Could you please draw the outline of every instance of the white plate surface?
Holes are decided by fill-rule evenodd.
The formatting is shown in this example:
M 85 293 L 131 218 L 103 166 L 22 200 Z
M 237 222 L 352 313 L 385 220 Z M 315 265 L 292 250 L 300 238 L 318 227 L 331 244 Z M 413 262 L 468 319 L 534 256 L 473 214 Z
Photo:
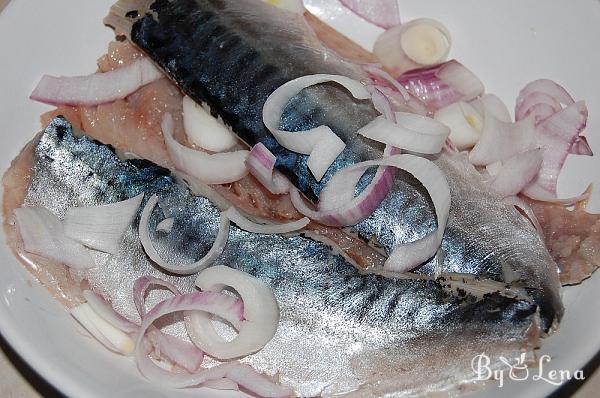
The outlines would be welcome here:
M 598 81 L 600 57 L 596 40 L 600 37 L 600 2 L 593 0 L 570 2 L 522 0 L 483 1 L 473 0 L 400 0 L 404 20 L 420 17 L 433 17 L 445 23 L 453 35 L 452 57 L 459 59 L 482 79 L 488 92 L 497 93 L 511 108 L 520 88 L 533 79 L 547 77 L 561 83 L 578 99 L 586 99 L 590 113 L 587 135 L 592 148 L 600 154 L 600 93 Z M 5 170 L 12 159 L 39 128 L 39 114 L 50 108 L 27 100 L 41 74 L 74 75 L 94 72 L 96 58 L 103 53 L 113 33 L 100 22 L 111 4 L 110 0 L 79 1 L 75 0 L 31 1 L 13 0 L 0 15 L 0 52 L 2 56 L 0 80 L 0 115 L 2 135 L 0 170 Z M 15 259 L 4 244 L 0 244 L 0 331 L 16 351 L 38 372 L 66 395 L 74 397 L 162 397 L 199 396 L 193 391 L 175 391 L 158 388 L 141 378 L 131 361 L 111 353 L 89 338 L 83 331 Z M 581 286 L 563 289 L 567 310 L 560 331 L 545 341 L 542 352 L 552 356 L 551 368 L 574 371 L 583 367 L 600 348 L 600 315 L 598 309 L 600 276 L 596 275 Z M 600 157 L 571 157 L 559 181 L 561 195 L 579 194 L 591 181 L 600 188 Z M 557 387 L 544 382 L 530 380 L 526 382 L 514 382 L 501 389 L 491 384 L 485 391 L 485 396 L 545 396 Z M 329 22 L 365 46 L 370 46 L 378 31 L 349 14 Z M 592 211 L 600 211 L 600 192 L 595 192 L 591 206 Z M 310 7 L 323 3 L 338 5 L 335 0 L 307 0 Z

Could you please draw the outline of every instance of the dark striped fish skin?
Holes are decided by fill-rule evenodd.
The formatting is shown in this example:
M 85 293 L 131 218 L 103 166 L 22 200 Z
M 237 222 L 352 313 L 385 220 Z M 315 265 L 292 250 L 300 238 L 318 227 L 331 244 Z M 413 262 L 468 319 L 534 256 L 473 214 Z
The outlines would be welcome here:
M 516 353 L 527 344 L 538 321 L 537 306 L 528 301 L 508 298 L 492 292 L 479 300 L 450 295 L 440 284 L 431 280 L 396 280 L 372 274 L 362 274 L 324 244 L 299 236 L 291 237 L 252 234 L 232 227 L 225 251 L 217 261 L 256 276 L 273 289 L 281 309 L 281 321 L 275 338 L 260 352 L 243 360 L 262 371 L 280 372 L 283 382 L 292 385 L 301 396 L 325 395 L 353 391 L 358 395 L 371 396 L 382 391 L 394 393 L 403 389 L 439 388 L 443 384 L 451 384 L 471 380 L 469 356 L 480 350 L 493 353 Z M 46 129 L 35 148 L 33 173 L 25 204 L 29 206 L 45 206 L 61 217 L 67 207 L 110 203 L 146 193 L 146 200 L 153 194 L 160 196 L 160 210 L 155 210 L 150 223 L 151 232 L 163 217 L 174 217 L 175 224 L 172 233 L 150 232 L 155 245 L 170 262 L 190 262 L 205 254 L 212 244 L 218 227 L 219 211 L 208 198 L 195 195 L 167 170 L 143 160 L 120 160 L 111 148 L 86 138 L 74 136 L 68 121 L 57 117 Z M 144 274 L 168 279 L 184 291 L 193 291 L 195 276 L 181 277 L 163 274 L 146 258 L 138 238 L 139 214 L 114 257 L 97 256 L 98 267 L 78 276 L 86 278 L 94 289 L 109 298 L 117 310 L 132 319 L 136 317 L 131 295 L 133 281 Z M 410 369 L 402 380 L 398 380 L 398 366 Z M 442 362 L 453 363 L 455 367 L 441 366 Z M 369 372 L 378 369 L 376 378 Z
M 280 14 L 278 10 L 260 1 L 185 1 L 156 1 L 149 8 L 159 16 L 158 21 L 151 17 L 144 17 L 134 24 L 131 33 L 133 42 L 150 55 L 178 84 L 187 94 L 198 102 L 206 102 L 249 146 L 261 142 L 277 156 L 277 168 L 282 172 L 311 199 L 316 200 L 322 188 L 336 170 L 361 160 L 379 157 L 380 147 L 376 149 L 364 144 L 355 132 L 378 115 L 369 101 L 355 102 L 345 89 L 332 83 L 307 89 L 289 104 L 282 121 L 282 128 L 296 131 L 324 124 L 330 126 L 348 145 L 320 183 L 315 180 L 307 167 L 307 156 L 291 152 L 280 146 L 262 123 L 262 107 L 269 95 L 277 88 L 289 80 L 314 73 L 316 65 L 321 73 L 342 74 L 359 80 L 367 78 L 358 66 L 342 60 L 321 46 L 315 37 L 298 41 L 304 34 L 306 25 L 300 17 L 291 13 Z M 275 23 L 265 24 L 260 21 L 270 17 Z M 276 60 L 270 56 L 277 53 Z M 265 40 L 275 37 L 279 40 Z
M 129 0 L 117 3 L 116 8 L 147 10 L 134 19 L 121 18 L 113 12 L 106 23 L 119 26 L 131 40 L 152 58 L 186 93 L 199 102 L 206 102 L 249 146 L 262 141 L 277 157 L 277 166 L 308 197 L 314 200 L 330 176 L 339 169 L 357 162 L 381 157 L 381 146 L 356 134 L 358 128 L 374 118 L 377 114 L 371 105 L 353 100 L 343 88 L 328 84 L 308 89 L 292 100 L 283 117 L 282 127 L 296 132 L 323 124 L 330 126 L 347 144 L 346 150 L 334 163 L 321 183 L 315 182 L 306 166 L 306 157 L 282 148 L 262 124 L 262 107 L 268 96 L 283 83 L 306 74 L 329 73 L 345 75 L 359 80 L 365 77 L 359 67 L 343 60 L 320 45 L 301 17 L 267 5 L 259 0 L 240 1 L 214 0 Z M 432 160 L 445 172 L 452 192 L 452 208 L 443 243 L 443 256 L 430 260 L 418 272 L 434 274 L 436 262 L 442 258 L 442 271 L 466 273 L 528 288 L 541 309 L 543 328 L 547 330 L 562 317 L 563 309 L 559 294 L 557 267 L 537 233 L 512 206 L 504 205 L 500 197 L 490 192 L 479 176 L 464 158 L 443 153 Z M 436 224 L 431 201 L 421 185 L 406 173 L 399 173 L 392 192 L 371 216 L 352 228 L 365 240 L 373 240 L 388 254 L 397 244 L 415 240 L 432 231 Z

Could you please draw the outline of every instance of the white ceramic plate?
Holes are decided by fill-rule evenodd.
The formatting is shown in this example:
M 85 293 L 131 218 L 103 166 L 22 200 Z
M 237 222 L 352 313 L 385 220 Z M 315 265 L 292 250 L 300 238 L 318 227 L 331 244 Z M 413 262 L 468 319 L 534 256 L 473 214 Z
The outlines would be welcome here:
M 541 0 L 507 0 L 488 2 L 473 0 L 434 1 L 400 0 L 404 20 L 416 17 L 434 17 L 445 23 L 453 35 L 454 45 L 451 54 L 480 76 L 489 92 L 497 93 L 511 107 L 520 88 L 533 79 L 547 77 L 562 83 L 578 99 L 586 99 L 591 117 L 586 132 L 592 147 L 600 154 L 600 91 L 598 85 L 600 58 L 596 41 L 600 36 L 600 3 L 596 0 L 579 0 L 575 2 L 553 2 Z M 94 72 L 96 58 L 102 54 L 113 35 L 101 22 L 112 0 L 83 1 L 71 0 L 35 1 L 13 0 L 0 15 L 0 51 L 3 60 L 0 78 L 0 119 L 2 123 L 1 170 L 5 170 L 12 159 L 39 128 L 38 116 L 48 107 L 27 100 L 41 74 L 74 75 Z M 199 396 L 193 390 L 175 391 L 158 388 L 142 378 L 131 361 L 108 352 L 86 334 L 13 257 L 5 245 L 0 243 L 0 331 L 12 346 L 34 369 L 66 395 L 74 397 L 162 397 Z M 564 289 L 564 299 L 567 309 L 560 331 L 545 341 L 542 352 L 552 356 L 551 368 L 573 371 L 582 368 L 600 348 L 600 316 L 597 305 L 600 300 L 600 276 L 596 275 L 581 286 Z M 591 181 L 600 187 L 600 157 L 571 157 L 560 179 L 560 194 L 567 195 L 579 194 Z M 544 381 L 513 382 L 501 389 L 491 384 L 485 391 L 485 396 L 545 396 L 556 388 Z M 378 32 L 352 15 L 347 15 L 328 22 L 368 47 Z M 596 191 L 590 209 L 600 211 L 600 198 Z M 320 3 L 335 4 L 335 0 L 308 0 L 309 5 Z

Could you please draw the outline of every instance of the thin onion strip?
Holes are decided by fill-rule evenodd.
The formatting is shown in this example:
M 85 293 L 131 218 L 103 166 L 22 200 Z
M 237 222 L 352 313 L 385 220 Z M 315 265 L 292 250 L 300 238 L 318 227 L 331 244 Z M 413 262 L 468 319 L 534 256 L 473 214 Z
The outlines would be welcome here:
M 108 72 L 100 72 L 85 76 L 65 77 L 57 77 L 44 75 L 30 96 L 32 100 L 52 105 L 87 106 L 94 106 L 125 98 L 143 86 L 164 77 L 163 73 L 155 66 L 149 58 L 142 58 L 127 66 Z
M 191 264 L 187 264 L 175 265 L 163 260 L 152 244 L 149 234 L 149 219 L 158 202 L 158 197 L 154 194 L 146 204 L 142 212 L 139 225 L 139 235 L 143 248 L 150 259 L 162 268 L 175 274 L 182 275 L 188 275 L 193 274 L 205 268 L 214 262 L 223 251 L 229 235 L 229 219 L 223 214 L 220 215 L 220 223 L 217 236 L 213 245 L 205 256 L 199 260 Z
M 307 163 L 316 180 L 319 182 L 329 167 L 345 147 L 345 143 L 327 126 L 319 126 L 310 130 L 295 132 L 280 130 L 279 125 L 286 106 L 292 98 L 308 87 L 327 82 L 335 82 L 346 88 L 356 99 L 368 99 L 372 96 L 362 83 L 344 76 L 320 74 L 301 77 L 290 81 L 277 88 L 268 98 L 263 108 L 263 121 L 266 127 L 273 135 L 280 145 L 289 150 L 309 156 Z
M 173 136 L 174 124 L 172 116 L 168 113 L 163 116 L 161 126 L 167 151 L 171 160 L 174 164 L 175 168 L 193 177 L 206 184 L 223 184 L 237 181 L 246 176 L 248 172 L 245 165 L 245 161 L 249 152 L 245 150 L 210 154 L 189 148 L 177 142 Z
M 378 117 L 358 131 L 358 134 L 370 139 L 399 148 L 410 151 L 425 154 L 434 154 L 439 153 L 442 149 L 444 144 L 450 133 L 450 129 L 443 124 L 433 119 L 419 115 L 403 112 L 395 112 L 395 123 L 382 116 Z

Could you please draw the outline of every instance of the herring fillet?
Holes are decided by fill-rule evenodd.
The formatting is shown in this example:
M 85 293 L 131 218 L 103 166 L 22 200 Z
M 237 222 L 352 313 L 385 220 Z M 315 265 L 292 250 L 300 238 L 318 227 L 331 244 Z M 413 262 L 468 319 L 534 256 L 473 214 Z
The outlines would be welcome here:
M 261 142 L 277 156 L 276 166 L 310 199 L 315 200 L 323 186 L 335 171 L 352 163 L 381 157 L 382 146 L 355 134 L 357 130 L 377 115 L 371 104 L 354 100 L 340 87 L 330 84 L 309 88 L 292 100 L 283 116 L 281 127 L 290 131 L 304 130 L 325 123 L 348 144 L 321 182 L 316 182 L 306 167 L 307 156 L 292 152 L 280 146 L 262 123 L 262 107 L 268 96 L 283 83 L 304 75 L 318 73 L 342 74 L 359 80 L 366 78 L 360 67 L 339 57 L 321 45 L 301 17 L 267 5 L 259 0 L 238 1 L 228 0 L 121 0 L 115 4 L 105 22 L 115 28 L 117 35 L 124 35 L 149 56 L 190 96 L 198 102 L 206 102 L 249 146 Z M 442 256 L 431 260 L 416 272 L 433 275 L 438 261 L 442 261 L 442 271 L 467 274 L 525 288 L 539 305 L 543 329 L 548 330 L 562 317 L 563 309 L 559 294 L 558 269 L 540 237 L 514 208 L 503 204 L 500 197 L 487 189 L 478 173 L 461 156 L 443 153 L 433 159 L 446 175 L 451 189 L 452 207 L 442 246 Z M 435 219 L 429 196 L 409 174 L 399 173 L 392 191 L 373 214 L 353 228 L 364 239 L 373 240 L 389 253 L 395 245 L 420 238 L 435 228 Z
M 492 292 L 479 299 L 451 295 L 437 282 L 430 280 L 392 279 L 372 274 L 363 274 L 323 244 L 300 236 L 290 237 L 251 234 L 232 227 L 228 244 L 218 261 L 254 275 L 272 288 L 281 308 L 281 321 L 275 337 L 262 351 L 243 360 L 259 370 L 272 373 L 280 372 L 282 382 L 292 386 L 300 396 L 347 394 L 354 396 L 402 396 L 455 387 L 475 379 L 470 366 L 472 357 L 484 351 L 494 358 L 500 355 L 517 357 L 522 350 L 531 350 L 537 342 L 539 315 L 534 304 L 526 299 L 513 299 Z M 194 195 L 167 170 L 144 160 L 120 160 L 111 148 L 84 137 L 74 137 L 70 123 L 57 117 L 28 148 L 33 172 L 23 204 L 30 206 L 45 206 L 61 217 L 68 207 L 111 203 L 146 192 L 146 198 L 156 193 L 160 198 L 160 207 L 150 220 L 152 237 L 158 250 L 176 261 L 188 261 L 203 255 L 210 247 L 218 229 L 219 211 L 208 198 Z M 74 282 L 83 277 L 98 292 L 106 296 L 120 313 L 134 320 L 137 315 L 132 299 L 132 284 L 141 275 L 152 275 L 168 279 L 184 291 L 193 291 L 195 276 L 182 277 L 164 275 L 149 262 L 140 245 L 137 233 L 139 213 L 114 257 L 99 254 L 97 268 L 73 276 Z M 175 225 L 170 234 L 153 231 L 156 225 L 163 217 L 174 217 Z M 173 333 L 184 336 L 185 332 L 174 328 Z

